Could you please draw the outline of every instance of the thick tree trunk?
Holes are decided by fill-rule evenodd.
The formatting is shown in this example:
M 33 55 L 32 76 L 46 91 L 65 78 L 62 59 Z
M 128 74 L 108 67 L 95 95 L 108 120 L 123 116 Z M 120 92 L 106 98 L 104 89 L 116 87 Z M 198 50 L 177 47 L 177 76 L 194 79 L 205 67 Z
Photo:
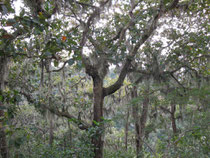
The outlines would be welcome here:
M 0 100 L 0 150 L 2 158 L 6 158 L 10 157 L 8 155 L 8 149 L 7 145 L 6 136 L 4 129 L 3 122 L 4 114 L 3 105 L 4 107 L 2 100 Z M 0 59 L 0 95 L 2 94 L 5 88 L 6 81 L 8 76 L 8 62 L 9 62 L 8 58 L 7 58 L 3 56 L 1 56 Z
M 103 80 L 98 77 L 94 78 L 93 79 L 94 84 L 93 86 L 94 104 L 93 103 L 94 109 L 94 116 L 93 121 L 94 119 L 93 126 L 96 127 L 97 127 L 95 133 L 92 138 L 92 143 L 94 147 L 94 154 L 95 154 L 94 158 L 103 158 L 103 143 L 104 145 L 103 138 L 103 125 L 101 124 L 103 115 L 103 103 L 104 99 L 103 90 Z

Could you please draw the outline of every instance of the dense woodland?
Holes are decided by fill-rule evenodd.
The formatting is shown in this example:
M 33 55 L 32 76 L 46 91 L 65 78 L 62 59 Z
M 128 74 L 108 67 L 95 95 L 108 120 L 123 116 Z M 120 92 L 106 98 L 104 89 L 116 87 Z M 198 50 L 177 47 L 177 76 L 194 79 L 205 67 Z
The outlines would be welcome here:
M 203 0 L 0 0 L 0 7 L 1 24 L 0 29 L 0 152 L 1 158 L 210 158 L 210 152 L 210 112 L 209 108 L 210 88 L 209 83 L 210 79 L 209 30 L 209 0 Z

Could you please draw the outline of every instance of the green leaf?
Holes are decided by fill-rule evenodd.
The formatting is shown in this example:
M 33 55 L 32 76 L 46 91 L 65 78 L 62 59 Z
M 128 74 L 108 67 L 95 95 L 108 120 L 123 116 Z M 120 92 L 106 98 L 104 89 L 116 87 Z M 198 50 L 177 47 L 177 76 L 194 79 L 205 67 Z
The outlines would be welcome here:
M 78 120 L 74 118 L 72 118 L 67 120 L 70 122 L 77 122 Z
M 47 51 L 46 51 L 44 55 L 49 56 L 53 55 L 52 54 L 51 52 Z
M 100 124 L 100 123 L 94 120 L 93 119 L 93 123 L 97 126 L 101 125 Z
M 59 62 L 56 60 L 54 60 L 54 66 L 57 67 L 58 67 Z
M 78 45 L 77 44 L 75 41 L 71 40 L 69 40 L 69 44 L 70 43 L 74 45 Z
M 166 4 L 170 2 L 170 0 L 164 0 L 164 4 Z
M 4 96 L 0 95 L 0 101 L 3 101 L 3 97 Z
M 74 64 L 75 61 L 73 59 L 69 59 L 68 62 L 69 67 L 70 66 Z

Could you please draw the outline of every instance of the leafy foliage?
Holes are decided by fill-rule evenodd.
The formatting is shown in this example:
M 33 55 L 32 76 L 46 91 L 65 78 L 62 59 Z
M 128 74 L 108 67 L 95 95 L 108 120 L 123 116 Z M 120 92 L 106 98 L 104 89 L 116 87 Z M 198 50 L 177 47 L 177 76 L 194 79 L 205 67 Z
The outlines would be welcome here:
M 139 155 L 143 157 L 209 157 L 209 67 L 208 2 L 197 0 L 193 2 L 187 1 L 166 0 L 162 1 L 111 1 L 92 1 L 86 0 L 74 1 L 28 1 L 24 1 L 26 9 L 22 8 L 20 13 L 15 13 L 13 1 L 0 2 L 1 23 L 0 34 L 0 61 L 8 59 L 8 63 L 0 66 L 0 73 L 3 79 L 0 83 L 0 129 L 6 133 L 8 147 L 11 157 L 21 157 L 34 158 L 38 157 L 49 158 L 53 157 L 57 158 L 66 157 L 93 158 L 98 149 L 95 145 L 102 139 L 102 146 L 105 158 L 116 158 L 120 157 L 131 158 Z M 96 96 L 101 96 L 102 105 L 96 105 Z M 97 88 L 98 81 L 102 81 L 102 87 Z M 8 64 L 8 73 L 2 68 Z M 138 140 L 141 144 L 141 151 L 138 151 Z M 99 118 L 95 118 L 99 112 L 103 113 Z M 33 8 L 31 2 L 37 6 Z

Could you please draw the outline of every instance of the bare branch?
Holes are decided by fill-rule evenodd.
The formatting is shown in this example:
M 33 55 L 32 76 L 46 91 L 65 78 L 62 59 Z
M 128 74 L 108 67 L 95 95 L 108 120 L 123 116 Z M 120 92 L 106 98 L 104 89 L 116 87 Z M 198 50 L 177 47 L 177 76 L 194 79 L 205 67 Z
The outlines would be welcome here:
M 183 89 L 186 89 L 178 80 L 172 73 L 171 76 Z
M 60 71 L 65 67 L 69 60 L 68 60 L 64 62 L 61 68 L 60 68 L 56 70 L 52 70 L 51 72 L 59 72 Z
M 141 138 L 140 138 L 143 143 L 148 147 L 155 157 L 155 158 L 159 158 L 158 157 L 156 153 L 152 148 L 153 147 L 148 146 L 150 145 L 146 143 L 148 142 L 145 141 Z
M 161 110 L 162 110 L 167 113 L 172 114 L 170 110 L 168 108 L 161 106 L 159 106 Z

